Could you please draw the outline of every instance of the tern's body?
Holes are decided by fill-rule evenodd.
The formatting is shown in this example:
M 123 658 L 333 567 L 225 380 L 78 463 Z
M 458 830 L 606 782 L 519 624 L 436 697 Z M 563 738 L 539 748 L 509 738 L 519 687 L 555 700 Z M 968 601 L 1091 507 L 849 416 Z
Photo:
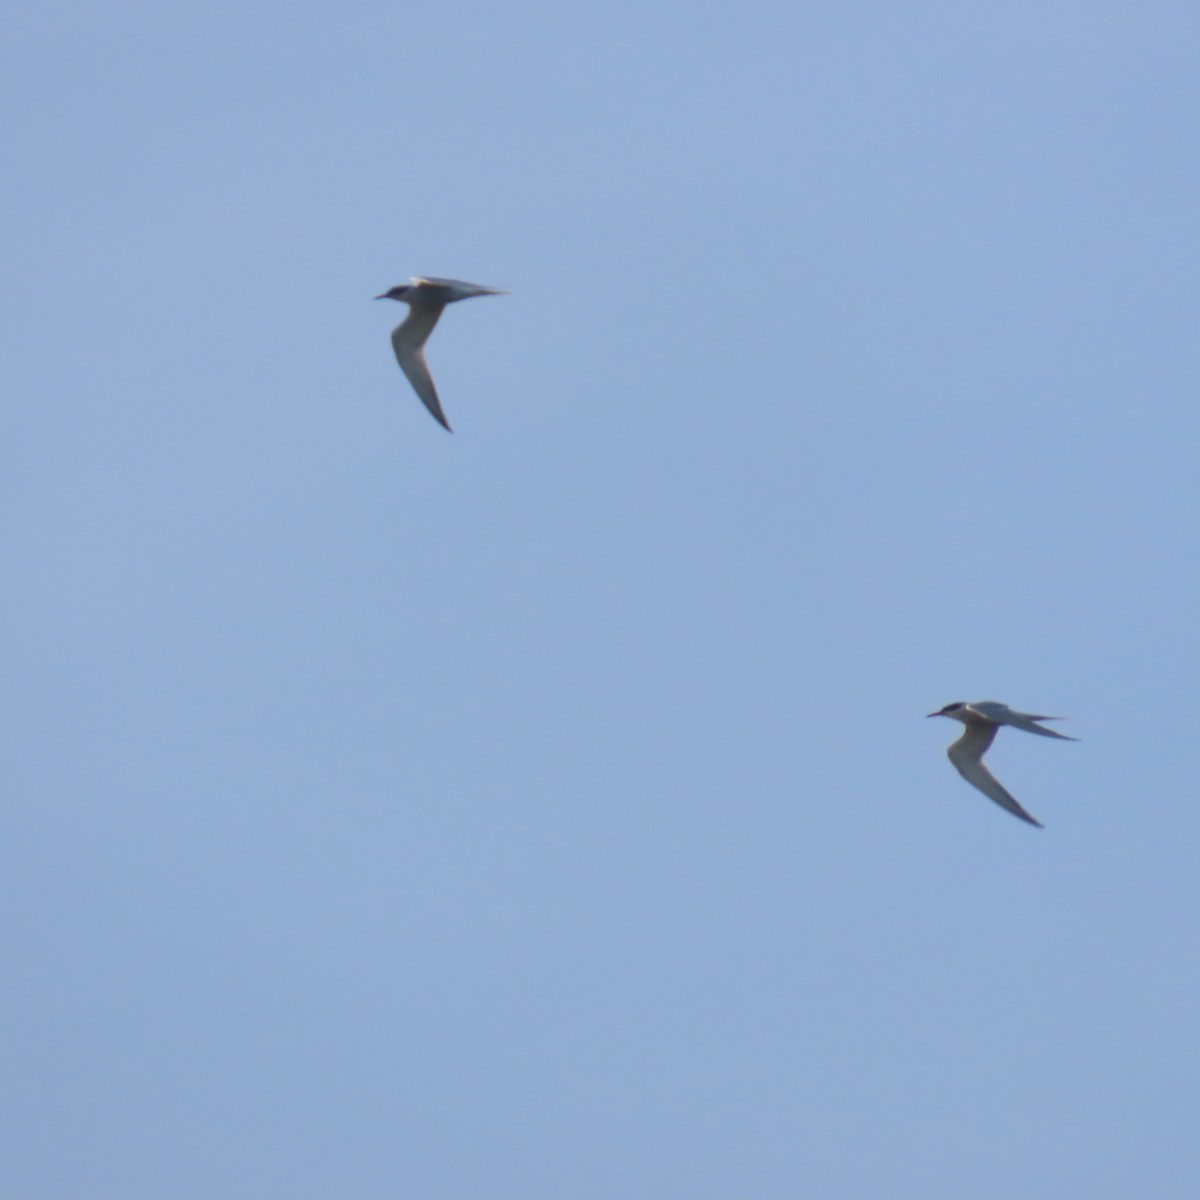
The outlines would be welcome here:
M 995 778 L 981 760 L 992 744 L 999 728 L 1006 725 L 1042 736 L 1065 740 L 1078 740 L 1042 727 L 1037 723 L 1060 718 L 1025 713 L 1014 710 L 1002 703 L 991 700 L 971 703 L 955 702 L 928 716 L 945 716 L 961 722 L 965 727 L 963 735 L 948 748 L 948 757 L 963 778 L 1000 806 L 1019 818 L 1040 828 L 1041 824 L 1019 804 Z
M 406 319 L 392 331 L 392 343 L 399 364 L 418 396 L 435 419 L 449 432 L 450 427 L 443 411 L 423 353 L 423 348 L 446 306 L 450 303 L 482 295 L 501 294 L 498 290 L 460 281 L 431 277 L 412 277 L 410 284 L 396 286 L 375 299 L 389 298 L 406 303 L 410 310 Z

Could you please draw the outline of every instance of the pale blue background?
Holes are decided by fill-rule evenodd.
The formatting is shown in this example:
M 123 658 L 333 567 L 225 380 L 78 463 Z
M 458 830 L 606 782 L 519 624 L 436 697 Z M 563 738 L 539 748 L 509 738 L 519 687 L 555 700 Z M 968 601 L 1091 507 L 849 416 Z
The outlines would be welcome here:
M 1193 1198 L 1200 1178 L 1197 743 L 1200 14 L 1192 3 L 687 3 L 24 3 L 5 24 L 4 474 L 7 594 L 0 1189 L 3 1200 L 464 1200 L 731 1200 L 808 1196 L 952 1200 Z M 958 727 L 923 715 L 957 698 L 1066 714 L 1078 745 L 1002 733 L 988 762 L 1048 829 L 1023 826 L 966 786 L 943 756 Z M 404 310 L 370 298 L 415 271 L 513 289 L 451 308 L 428 350 L 455 435 L 434 425 L 396 368 L 387 335 Z

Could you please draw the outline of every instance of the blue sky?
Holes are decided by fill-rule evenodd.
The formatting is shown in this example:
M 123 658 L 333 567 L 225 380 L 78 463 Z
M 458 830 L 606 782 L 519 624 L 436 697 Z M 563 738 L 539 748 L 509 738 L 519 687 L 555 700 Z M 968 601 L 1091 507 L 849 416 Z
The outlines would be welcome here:
M 812 1195 L 932 1200 L 1191 1198 L 1197 1176 L 1197 748 L 1189 733 L 1197 657 L 1198 201 L 1198 14 L 1184 4 L 632 4 L 568 5 L 17 5 L 1 54 L 9 123 L 5 317 L 8 798 L 3 810 L 1 1198 L 684 1200 Z M 951 700 L 986 698 L 1067 716 L 1078 745 L 1002 733 L 988 763 L 1047 829 L 1023 826 L 965 785 L 943 755 L 957 728 L 923 716 Z M 398 371 L 387 338 L 402 309 L 370 298 L 413 273 L 445 274 L 512 290 L 451 308 L 427 348 L 454 436 L 435 426 Z

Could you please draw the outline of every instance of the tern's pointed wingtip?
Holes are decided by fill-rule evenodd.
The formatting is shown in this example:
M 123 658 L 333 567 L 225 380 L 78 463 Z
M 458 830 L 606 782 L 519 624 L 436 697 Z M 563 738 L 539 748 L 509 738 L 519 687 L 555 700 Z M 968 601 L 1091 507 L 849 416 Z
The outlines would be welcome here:
M 1018 817 L 1022 821 L 1029 824 L 1034 827 L 1041 829 L 1045 828 L 1044 824 L 1021 807 L 1020 811 L 1013 811 L 1013 815 Z

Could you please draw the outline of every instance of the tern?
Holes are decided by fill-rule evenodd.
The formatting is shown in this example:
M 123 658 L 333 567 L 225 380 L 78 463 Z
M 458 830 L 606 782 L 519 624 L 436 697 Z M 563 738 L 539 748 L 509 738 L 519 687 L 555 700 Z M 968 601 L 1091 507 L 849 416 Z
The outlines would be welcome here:
M 1000 727 L 1006 725 L 1045 737 L 1076 741 L 1080 740 L 1042 727 L 1037 723 L 1061 718 L 1019 712 L 1000 702 L 982 701 L 972 703 L 952 702 L 928 717 L 944 716 L 961 722 L 966 727 L 963 735 L 947 749 L 948 757 L 961 776 L 990 799 L 1015 816 L 1039 828 L 1043 827 L 995 778 L 981 761 L 992 744 Z
M 424 346 L 448 304 L 477 296 L 503 294 L 500 290 L 451 279 L 413 276 L 408 284 L 395 286 L 374 299 L 390 299 L 406 303 L 410 311 L 405 320 L 392 331 L 391 339 L 399 365 L 428 411 L 448 431 L 452 431 L 443 411 L 423 353 Z

